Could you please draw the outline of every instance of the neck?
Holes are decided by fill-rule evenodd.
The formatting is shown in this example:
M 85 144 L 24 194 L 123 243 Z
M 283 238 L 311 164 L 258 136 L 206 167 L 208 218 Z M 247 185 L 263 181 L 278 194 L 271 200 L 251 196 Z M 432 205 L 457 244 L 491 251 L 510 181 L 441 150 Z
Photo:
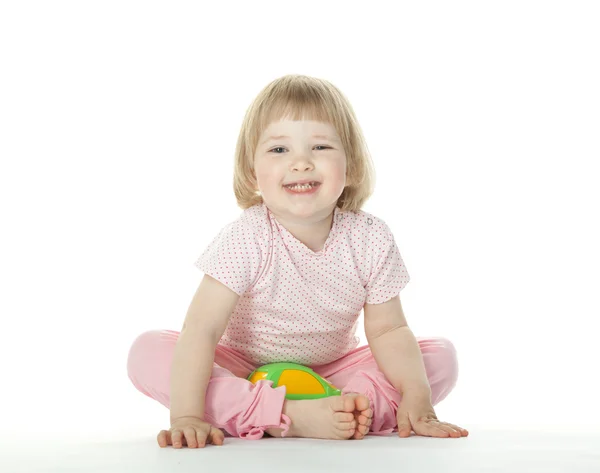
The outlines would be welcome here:
M 316 217 L 310 220 L 300 221 L 284 216 L 280 217 L 274 214 L 278 222 L 282 225 L 297 239 L 313 251 L 317 252 L 322 250 L 333 225 L 334 210 L 324 217 Z

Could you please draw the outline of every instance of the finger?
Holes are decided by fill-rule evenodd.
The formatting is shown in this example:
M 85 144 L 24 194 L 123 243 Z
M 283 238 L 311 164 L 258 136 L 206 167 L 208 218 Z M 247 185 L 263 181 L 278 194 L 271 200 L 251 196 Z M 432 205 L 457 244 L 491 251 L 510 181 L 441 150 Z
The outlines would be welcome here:
M 210 441 L 215 445 L 223 445 L 224 441 L 224 434 L 221 430 L 217 428 L 211 427 L 210 434 L 209 433 Z
M 448 434 L 452 437 L 461 437 L 461 433 L 448 424 L 446 423 L 440 422 L 434 425 L 436 426 L 436 427 L 444 431 L 448 432 Z
M 197 429 L 196 432 L 196 439 L 198 448 L 204 448 L 206 444 L 208 436 L 208 433 L 203 430 L 205 429 Z
M 411 424 L 407 413 L 401 412 L 397 413 L 398 427 L 398 435 L 401 437 L 409 437 L 411 432 Z
M 185 439 L 188 447 L 191 448 L 197 448 L 196 431 L 193 427 L 186 427 L 184 430 Z
M 446 431 L 453 437 L 458 437 L 462 436 L 464 431 L 468 434 L 465 430 L 453 424 L 446 422 L 442 422 L 437 419 L 426 419 L 425 422 L 435 426 L 442 430 Z
M 181 448 L 182 446 L 182 432 L 177 429 L 172 431 L 171 436 L 172 440 L 172 444 L 174 448 Z
M 464 436 L 468 436 L 469 432 L 465 429 L 453 424 L 449 423 L 445 423 L 445 424 L 450 426 L 459 432 Z
M 163 448 L 167 446 L 167 437 L 166 432 L 165 430 L 161 430 L 157 436 L 157 441 L 160 447 Z
M 436 424 L 434 424 L 435 421 L 426 422 L 422 421 L 416 424 L 414 428 L 415 433 L 419 435 L 437 437 L 443 437 L 441 438 L 449 437 L 449 433 L 442 429 L 438 428 Z

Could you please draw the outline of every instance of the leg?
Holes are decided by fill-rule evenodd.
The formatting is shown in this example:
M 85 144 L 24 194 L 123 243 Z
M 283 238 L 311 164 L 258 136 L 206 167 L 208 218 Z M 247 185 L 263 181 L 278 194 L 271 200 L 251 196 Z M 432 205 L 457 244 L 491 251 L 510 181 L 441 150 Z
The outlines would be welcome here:
M 267 428 L 282 428 L 285 433 L 289 426 L 289 417 L 282 415 L 285 392 L 285 388 L 272 389 L 270 381 L 260 381 L 255 385 L 245 379 L 256 367 L 233 350 L 226 347 L 217 346 L 212 374 L 206 393 L 205 419 L 214 426 L 223 429 L 231 435 L 249 439 L 260 439 Z M 170 372 L 174 349 L 180 333 L 167 330 L 159 331 L 144 332 L 134 342 L 130 350 L 127 363 L 128 375 L 135 387 L 144 394 L 170 408 Z
M 312 367 L 316 372 L 327 379 L 337 387 L 341 389 L 343 394 L 356 392 L 364 394 L 369 398 L 373 412 L 373 416 L 370 433 L 384 435 L 392 432 L 397 429 L 396 414 L 401 396 L 380 371 L 368 345 L 354 350 L 343 358 L 327 365 Z M 425 367 L 432 393 L 432 404 L 436 405 L 444 399 L 455 386 L 458 374 L 458 366 L 456 352 L 453 344 L 447 339 L 439 337 L 433 338 L 422 338 L 416 337 L 423 356 Z

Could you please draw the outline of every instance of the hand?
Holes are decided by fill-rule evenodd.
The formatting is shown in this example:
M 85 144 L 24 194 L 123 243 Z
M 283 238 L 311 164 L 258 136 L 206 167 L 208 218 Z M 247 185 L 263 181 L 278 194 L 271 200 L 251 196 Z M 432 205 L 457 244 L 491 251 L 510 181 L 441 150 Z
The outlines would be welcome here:
M 214 427 L 210 424 L 196 417 L 183 417 L 171 422 L 171 427 L 168 431 L 164 430 L 160 431 L 157 437 L 158 444 L 162 448 L 172 444 L 174 448 L 181 448 L 183 444 L 191 448 L 203 448 L 207 443 L 211 443 L 215 445 L 222 445 L 224 441 L 224 435 L 222 431 Z
M 450 437 L 454 438 L 458 438 L 469 434 L 467 430 L 450 423 L 439 421 L 431 404 L 429 397 L 419 394 L 413 394 L 405 393 L 397 410 L 398 433 L 399 437 L 409 437 L 412 429 L 416 435 L 446 438 Z

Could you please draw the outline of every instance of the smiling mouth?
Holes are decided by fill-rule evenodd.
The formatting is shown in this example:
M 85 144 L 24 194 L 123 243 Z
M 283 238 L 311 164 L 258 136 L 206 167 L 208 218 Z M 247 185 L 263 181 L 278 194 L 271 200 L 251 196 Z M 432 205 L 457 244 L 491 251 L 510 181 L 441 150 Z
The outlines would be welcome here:
M 303 184 L 292 184 L 284 185 L 284 187 L 292 189 L 307 189 L 319 186 L 320 184 L 319 182 L 315 181 L 312 182 Z

